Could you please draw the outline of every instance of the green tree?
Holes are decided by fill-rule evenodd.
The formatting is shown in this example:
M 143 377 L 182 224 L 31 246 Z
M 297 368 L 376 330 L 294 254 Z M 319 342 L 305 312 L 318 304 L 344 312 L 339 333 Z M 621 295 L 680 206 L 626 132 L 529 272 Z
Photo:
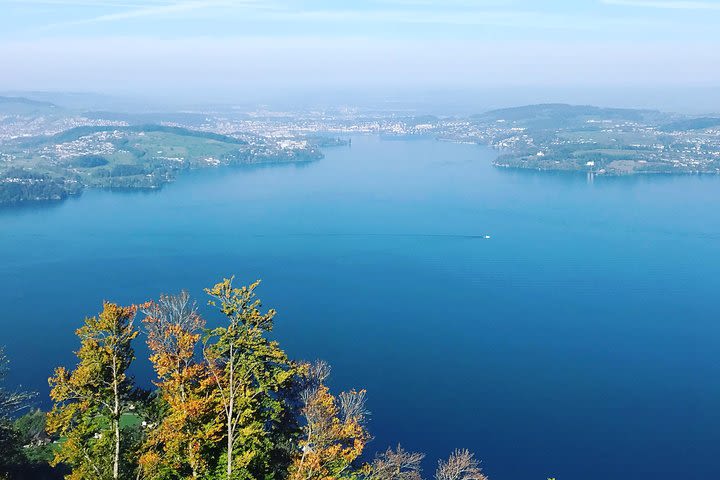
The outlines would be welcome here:
M 55 404 L 48 418 L 48 429 L 67 438 L 56 451 L 54 463 L 66 463 L 74 469 L 69 479 L 117 479 L 130 477 L 132 456 L 123 451 L 123 438 L 127 439 L 127 432 L 123 432 L 121 421 L 122 415 L 133 410 L 137 392 L 127 371 L 135 357 L 131 342 L 139 334 L 133 325 L 138 306 L 122 307 L 106 301 L 99 316 L 86 319 L 84 325 L 76 332 L 82 345 L 76 354 L 79 360 L 75 370 L 69 371 L 63 367 L 56 368 L 55 374 L 49 381 L 51 388 L 51 397 Z
M 277 342 L 268 339 L 267 334 L 272 330 L 275 310 L 261 311 L 261 303 L 254 293 L 260 282 L 238 288 L 232 287 L 232 278 L 222 281 L 206 291 L 212 298 L 210 304 L 216 306 L 226 317 L 228 324 L 208 331 L 205 336 L 203 352 L 212 380 L 224 433 L 224 476 L 228 479 L 265 479 L 282 478 L 287 470 L 290 453 L 281 451 L 284 446 L 292 443 L 293 425 L 289 425 L 292 407 L 288 399 L 300 367 L 289 360 Z
M 47 442 L 49 439 L 46 432 L 46 414 L 38 408 L 30 411 L 15 421 L 15 426 L 20 434 L 23 445 L 39 445 Z
M 23 461 L 17 473 L 13 478 L 38 480 L 49 479 L 61 479 L 66 472 L 63 466 L 50 467 L 54 454 L 53 438 L 48 435 L 46 429 L 46 413 L 38 409 L 33 409 L 15 421 L 15 427 L 19 434 L 22 446 Z
M 34 395 L 30 393 L 17 390 L 7 390 L 4 385 L 9 369 L 9 361 L 2 347 L 0 347 L 0 477 L 7 475 L 21 462 L 23 458 L 21 450 L 22 440 L 19 433 L 12 423 L 13 416 L 23 409 L 28 407 L 30 401 Z

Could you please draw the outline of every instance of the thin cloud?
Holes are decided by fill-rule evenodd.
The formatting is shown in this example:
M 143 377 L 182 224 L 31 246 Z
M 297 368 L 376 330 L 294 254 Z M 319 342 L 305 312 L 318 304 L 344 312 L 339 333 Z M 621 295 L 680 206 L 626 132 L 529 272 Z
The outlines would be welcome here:
M 647 24 L 657 24 L 656 21 L 616 18 L 591 18 L 573 15 L 545 13 L 533 11 L 508 11 L 478 9 L 470 11 L 433 11 L 417 10 L 413 11 L 401 10 L 339 10 L 279 11 L 260 13 L 256 18 L 273 21 L 310 21 L 331 23 L 346 22 L 434 25 L 479 26 L 537 29 L 574 30 L 600 30 L 609 26 L 636 26 L 640 23 Z
M 602 0 L 602 4 L 610 5 L 632 7 L 638 7 L 660 9 L 691 10 L 716 10 L 720 11 L 720 4 L 710 2 L 688 1 L 654 1 L 632 0 Z
M 70 19 L 32 29 L 32 32 L 56 31 L 71 27 L 116 22 L 129 22 L 135 19 L 156 18 L 163 20 L 187 18 L 189 13 L 205 21 L 222 20 L 232 17 L 241 22 L 298 23 L 305 25 L 314 23 L 345 24 L 359 28 L 365 25 L 407 25 L 496 27 L 539 31 L 544 30 L 567 31 L 598 31 L 610 28 L 622 29 L 643 27 L 654 28 L 675 28 L 673 24 L 662 18 L 628 18 L 624 16 L 591 16 L 578 13 L 545 11 L 541 9 L 526 10 L 522 9 L 512 10 L 507 8 L 507 1 L 491 0 L 450 0 L 441 7 L 426 0 L 372 0 L 377 8 L 367 9 L 348 9 L 339 5 L 335 8 L 306 9 L 303 2 L 292 3 L 287 0 L 156 0 L 137 5 L 136 0 L 26 0 L 25 1 L 57 5 L 68 4 L 85 4 L 97 7 L 112 5 L 116 7 L 89 18 Z M 720 11 L 720 5 L 703 1 L 616 0 L 597 0 L 608 5 L 665 8 L 705 8 L 716 7 Z M 506 8 L 493 8 L 504 3 Z
M 438 4 L 437 0 L 374 0 L 372 3 L 383 5 L 395 5 L 415 7 L 467 7 L 482 7 L 505 6 L 508 4 L 507 0 L 446 0 L 440 4 Z
M 135 8 L 146 7 L 150 4 L 155 5 L 167 5 L 175 2 L 164 0 L 159 0 L 139 2 L 108 1 L 106 0 L 5 0 L 5 3 L 27 6 L 82 6 L 104 8 Z
M 173 14 L 181 13 L 218 7 L 234 6 L 245 5 L 255 3 L 254 0 L 234 1 L 197 0 L 197 1 L 176 2 L 167 4 L 156 4 L 152 6 L 146 6 L 120 12 L 101 15 L 89 18 L 53 24 L 46 26 L 41 30 L 55 29 L 64 27 L 95 24 L 99 23 L 114 22 L 142 18 L 163 16 Z

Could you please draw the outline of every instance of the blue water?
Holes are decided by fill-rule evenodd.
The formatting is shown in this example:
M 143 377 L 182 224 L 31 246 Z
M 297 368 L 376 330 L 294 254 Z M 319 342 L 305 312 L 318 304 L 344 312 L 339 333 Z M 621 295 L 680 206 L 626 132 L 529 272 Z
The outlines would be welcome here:
M 437 460 L 459 446 L 476 451 L 490 477 L 499 480 L 558 478 L 564 480 L 679 478 L 685 480 L 718 478 L 720 432 L 720 177 L 597 178 L 591 185 L 584 176 L 498 170 L 489 165 L 495 152 L 481 147 L 429 141 L 382 141 L 373 137 L 357 137 L 350 148 L 329 149 L 325 159 L 309 165 L 194 172 L 159 192 L 130 194 L 93 191 L 56 206 L 0 210 L 0 344 L 5 343 L 14 366 L 12 380 L 47 394 L 46 379 L 55 365 L 73 363 L 74 333 L 84 316 L 96 313 L 103 299 L 130 304 L 187 287 L 203 304 L 202 288 L 231 273 L 245 283 L 261 277 L 264 304 L 278 308 L 276 335 L 294 358 L 324 358 L 334 366 L 333 387 L 368 389 L 373 451 L 401 442 L 406 448 L 428 453 L 427 476 Z M 140 343 L 137 376 L 145 376 L 148 369 Z

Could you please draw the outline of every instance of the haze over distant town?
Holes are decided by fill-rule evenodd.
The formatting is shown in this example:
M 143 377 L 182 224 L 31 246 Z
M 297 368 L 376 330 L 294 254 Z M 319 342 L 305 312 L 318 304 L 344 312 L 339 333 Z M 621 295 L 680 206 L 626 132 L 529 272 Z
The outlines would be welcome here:
M 277 101 L 347 103 L 359 99 L 401 100 L 453 106 L 469 105 L 478 110 L 533 103 L 561 102 L 699 112 L 719 109 L 720 63 L 716 62 L 720 44 L 720 7 L 716 1 L 596 0 L 541 2 L 526 0 L 435 1 L 415 0 L 386 0 L 335 2 L 319 0 L 154 0 L 150 1 L 52 0 L 2 0 L 0 22 L 0 64 L 4 65 L 0 93 L 44 90 L 122 94 L 177 105 L 200 102 Z

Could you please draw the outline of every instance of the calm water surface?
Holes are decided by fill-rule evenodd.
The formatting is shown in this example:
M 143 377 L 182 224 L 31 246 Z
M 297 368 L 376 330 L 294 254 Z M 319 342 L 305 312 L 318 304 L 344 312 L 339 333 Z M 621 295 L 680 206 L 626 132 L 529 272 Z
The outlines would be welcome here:
M 103 299 L 129 304 L 187 287 L 203 304 L 202 288 L 232 273 L 245 283 L 261 277 L 264 303 L 279 310 L 276 335 L 294 358 L 328 360 L 334 367 L 333 387 L 368 389 L 374 452 L 397 443 L 428 454 L 427 470 L 456 447 L 469 447 L 483 459 L 486 472 L 496 480 L 567 480 L 676 478 L 704 480 L 720 476 L 720 301 L 720 177 L 597 178 L 591 185 L 584 176 L 503 171 L 490 166 L 494 152 L 480 147 L 429 141 L 385 141 L 359 136 L 349 148 L 328 149 L 326 159 L 309 165 L 195 172 L 159 192 L 126 194 L 92 191 L 57 206 L 0 210 L 0 336 L 13 362 L 13 380 L 47 394 L 46 380 L 55 365 L 73 363 L 74 331 L 85 316 L 97 313 Z M 138 376 L 148 372 L 142 344 L 138 344 Z

